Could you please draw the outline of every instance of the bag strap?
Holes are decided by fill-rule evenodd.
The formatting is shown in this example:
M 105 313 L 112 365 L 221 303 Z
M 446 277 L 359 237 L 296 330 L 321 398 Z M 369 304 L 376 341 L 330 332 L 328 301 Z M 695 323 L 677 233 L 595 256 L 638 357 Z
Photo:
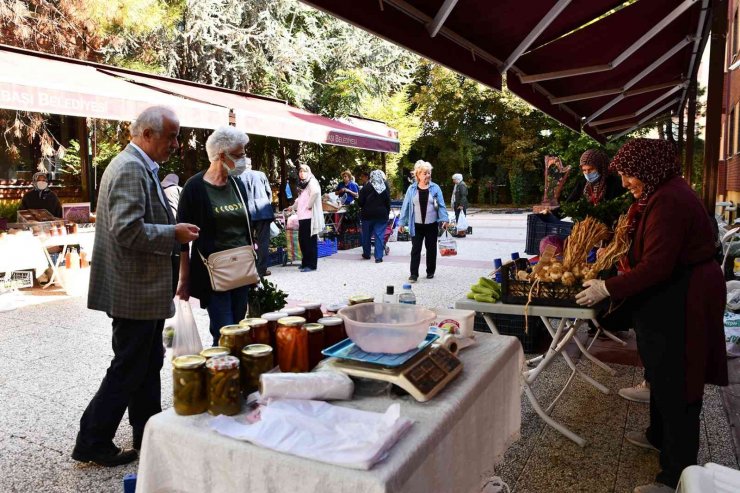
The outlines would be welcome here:
M 247 207 L 240 190 L 235 180 L 231 175 L 229 178 L 232 182 L 234 187 L 235 187 L 240 200 L 243 206 L 248 226 L 248 232 L 250 240 L 250 243 L 254 250 L 254 241 L 252 235 L 251 225 L 250 221 L 249 214 Z

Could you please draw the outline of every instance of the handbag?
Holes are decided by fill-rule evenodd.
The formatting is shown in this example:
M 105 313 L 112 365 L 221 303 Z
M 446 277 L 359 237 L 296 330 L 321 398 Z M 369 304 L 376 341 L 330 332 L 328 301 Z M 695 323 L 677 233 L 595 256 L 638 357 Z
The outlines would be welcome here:
M 240 287 L 257 283 L 260 279 L 256 268 L 257 254 L 253 248 L 254 242 L 252 236 L 248 210 L 238 187 L 234 181 L 234 186 L 243 205 L 247 221 L 247 229 L 251 244 L 213 253 L 209 255 L 207 259 L 198 251 L 209 275 L 212 291 L 217 292 L 225 292 Z

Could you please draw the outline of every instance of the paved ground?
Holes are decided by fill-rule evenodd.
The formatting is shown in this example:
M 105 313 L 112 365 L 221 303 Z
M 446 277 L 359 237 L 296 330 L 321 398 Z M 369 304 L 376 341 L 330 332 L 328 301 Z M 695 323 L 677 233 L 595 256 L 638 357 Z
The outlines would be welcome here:
M 136 471 L 136 464 L 109 469 L 75 463 L 69 456 L 82 412 L 96 390 L 112 356 L 109 321 L 103 314 L 85 309 L 84 299 L 66 297 L 63 292 L 35 290 L 18 297 L 20 308 L 0 315 L 0 492 L 120 492 L 123 475 Z M 628 403 L 615 395 L 616 389 L 636 383 L 641 377 L 641 368 L 619 364 L 616 378 L 582 360 L 577 364 L 615 392 L 606 396 L 578 380 L 554 409 L 554 415 L 590 441 L 583 450 L 547 427 L 536 417 L 526 398 L 522 398 L 522 438 L 511 447 L 496 470 L 515 491 L 544 493 L 568 491 L 597 492 L 623 492 L 650 480 L 657 470 L 657 454 L 633 448 L 623 440 L 625 431 L 643 428 L 647 422 L 647 406 Z M 524 214 L 479 214 L 469 217 L 475 234 L 459 241 L 459 256 L 440 260 L 434 280 L 425 280 L 422 258 L 421 281 L 413 286 L 420 304 L 446 308 L 467 291 L 470 283 L 491 270 L 492 259 L 523 250 L 526 230 Z M 300 274 L 296 267 L 273 267 L 271 280 L 290 294 L 289 301 L 339 301 L 359 292 L 380 295 L 389 283 L 399 288 L 407 278 L 410 243 L 392 243 L 390 256 L 381 264 L 360 260 L 359 248 L 319 260 L 319 271 Z M 702 419 L 701 463 L 710 461 L 738 467 L 730 426 L 719 389 L 708 388 Z M 538 380 L 533 390 L 543 402 L 552 398 L 569 374 L 562 360 L 556 360 L 546 379 Z M 163 407 L 171 406 L 171 368 L 166 360 L 162 373 Z M 125 418 L 115 441 L 121 445 L 131 446 L 130 428 Z M 203 341 L 209 340 L 205 310 L 194 310 Z

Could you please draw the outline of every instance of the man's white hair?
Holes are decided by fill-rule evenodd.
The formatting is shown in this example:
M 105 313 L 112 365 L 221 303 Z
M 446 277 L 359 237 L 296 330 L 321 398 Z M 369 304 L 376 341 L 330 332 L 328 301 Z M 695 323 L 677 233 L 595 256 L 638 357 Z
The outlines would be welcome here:
M 431 172 L 432 168 L 432 164 L 428 162 L 423 160 L 419 160 L 415 163 L 414 168 L 414 175 L 418 180 L 418 176 L 422 171 L 427 171 Z
M 132 137 L 141 136 L 147 128 L 157 133 L 162 132 L 164 124 L 165 117 L 179 124 L 179 120 L 175 112 L 172 108 L 165 106 L 151 106 L 142 111 L 130 125 L 130 133 Z
M 243 147 L 247 145 L 249 141 L 248 135 L 232 126 L 223 126 L 216 129 L 208 138 L 205 145 L 209 161 L 214 162 L 222 152 L 227 153 L 238 147 Z
M 461 181 L 459 182 L 463 181 L 463 175 L 459 173 L 457 173 L 452 175 L 452 179 L 454 180 Z

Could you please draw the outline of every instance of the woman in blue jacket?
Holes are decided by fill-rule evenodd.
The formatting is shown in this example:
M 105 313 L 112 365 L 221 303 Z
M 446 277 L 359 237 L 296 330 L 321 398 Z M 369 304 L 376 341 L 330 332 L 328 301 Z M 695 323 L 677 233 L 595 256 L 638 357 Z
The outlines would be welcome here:
M 419 159 L 414 166 L 415 183 L 409 186 L 404 199 L 399 220 L 399 231 L 403 232 L 408 225 L 412 241 L 410 272 L 409 280 L 414 283 L 418 280 L 422 243 L 426 249 L 426 278 L 433 279 L 436 268 L 436 260 L 437 250 L 436 245 L 438 234 L 438 224 L 445 228 L 449 219 L 440 187 L 431 181 L 432 164 Z

